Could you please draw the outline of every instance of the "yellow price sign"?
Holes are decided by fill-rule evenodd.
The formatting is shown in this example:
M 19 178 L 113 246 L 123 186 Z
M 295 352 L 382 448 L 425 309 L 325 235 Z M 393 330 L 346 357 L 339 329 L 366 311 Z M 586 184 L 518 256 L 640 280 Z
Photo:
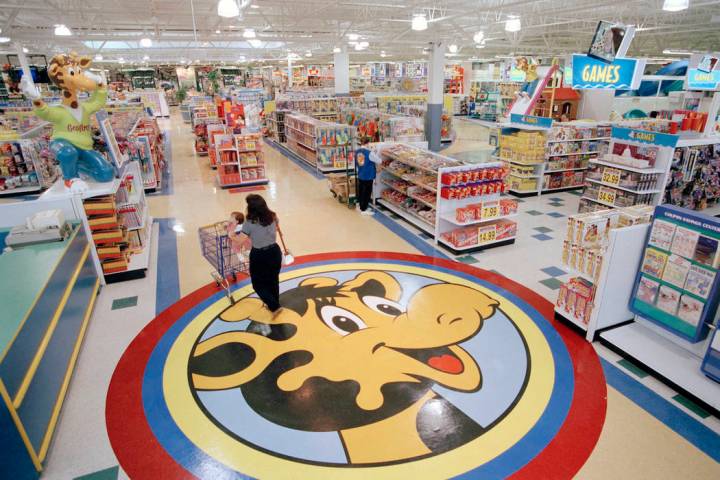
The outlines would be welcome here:
M 492 226 L 491 228 L 480 229 L 478 233 L 478 244 L 480 245 L 491 242 L 496 240 L 496 227 Z
M 492 204 L 487 206 L 483 205 L 482 211 L 481 213 L 481 217 L 483 220 L 486 219 L 494 218 L 498 216 L 499 216 L 499 208 L 497 204 Z
M 621 176 L 621 171 L 617 169 L 607 167 L 609 168 L 604 168 L 601 180 L 604 183 L 615 185 L 619 185 Z
M 617 192 L 613 189 L 601 187 L 598 194 L 598 200 L 605 203 L 610 205 L 614 205 Z

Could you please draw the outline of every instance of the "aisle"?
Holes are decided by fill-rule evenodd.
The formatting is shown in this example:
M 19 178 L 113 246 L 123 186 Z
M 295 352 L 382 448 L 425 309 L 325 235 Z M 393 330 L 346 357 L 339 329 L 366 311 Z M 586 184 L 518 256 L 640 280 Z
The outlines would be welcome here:
M 105 402 L 112 373 L 132 339 L 154 318 L 157 311 L 209 282 L 210 267 L 200 255 L 197 228 L 227 218 L 231 210 L 243 210 L 246 191 L 235 193 L 217 188 L 207 158 L 193 155 L 191 128 L 176 115 L 162 124 L 172 136 L 172 194 L 148 197 L 152 215 L 159 219 L 150 275 L 145 279 L 107 286 L 101 292 L 66 400 L 44 478 L 63 480 L 107 470 L 107 477 L 89 477 L 85 480 L 126 478 L 112 449 L 107 435 Z M 607 414 L 599 442 L 577 477 L 582 479 L 631 478 L 714 478 L 720 476 L 720 464 L 680 435 L 720 446 L 720 422 L 687 408 L 680 409 L 670 389 L 655 385 L 643 372 L 632 374 L 608 352 L 601 351 L 603 368 L 610 381 L 618 378 L 630 387 L 621 392 L 611 386 L 607 390 Z M 333 201 L 324 180 L 318 180 L 273 149 L 265 149 L 271 183 L 261 192 L 279 215 L 291 249 L 297 255 L 345 251 L 380 251 L 427 254 L 433 243 L 412 229 L 384 215 L 364 217 Z M 557 285 L 567 272 L 559 273 L 559 248 L 567 215 L 576 211 L 577 196 L 568 193 L 529 199 L 520 204 L 520 237 L 515 245 L 458 258 L 462 263 L 498 272 L 554 302 Z M 452 147 L 455 152 L 472 151 L 474 143 L 466 142 L 465 138 Z M 582 374 L 575 381 L 583 382 Z

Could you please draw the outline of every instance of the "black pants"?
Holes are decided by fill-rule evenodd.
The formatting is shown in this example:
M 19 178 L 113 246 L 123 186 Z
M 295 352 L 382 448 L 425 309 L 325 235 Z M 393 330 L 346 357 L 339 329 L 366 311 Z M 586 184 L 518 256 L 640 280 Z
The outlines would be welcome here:
M 282 264 L 282 253 L 280 247 L 276 244 L 264 249 L 251 249 L 249 257 L 251 282 L 253 287 L 259 298 L 263 301 L 270 311 L 274 312 L 280 308 L 279 297 L 279 275 Z
M 358 179 L 358 200 L 361 211 L 365 211 L 369 204 L 372 194 L 373 184 L 373 180 L 362 180 Z

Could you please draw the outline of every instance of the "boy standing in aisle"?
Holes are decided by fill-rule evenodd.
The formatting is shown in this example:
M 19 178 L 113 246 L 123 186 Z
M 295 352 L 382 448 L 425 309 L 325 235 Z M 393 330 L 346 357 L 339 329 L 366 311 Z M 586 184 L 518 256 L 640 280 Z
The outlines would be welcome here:
M 368 208 L 372 194 L 374 181 L 376 177 L 376 164 L 381 164 L 381 158 L 372 150 L 368 146 L 369 140 L 366 136 L 361 142 L 362 146 L 357 151 L 355 157 L 357 163 L 358 201 L 361 215 L 373 216 L 374 212 Z

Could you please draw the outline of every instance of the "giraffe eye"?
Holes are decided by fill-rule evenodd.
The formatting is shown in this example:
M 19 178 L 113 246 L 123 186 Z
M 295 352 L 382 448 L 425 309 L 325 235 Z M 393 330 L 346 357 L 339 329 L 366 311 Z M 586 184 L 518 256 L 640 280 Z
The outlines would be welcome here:
M 367 326 L 358 316 L 351 312 L 336 306 L 327 305 L 321 308 L 320 315 L 324 323 L 330 328 L 342 336 L 367 328 Z
M 73 68 L 70 68 L 69 71 L 70 75 L 73 76 L 74 76 L 75 72 Z

